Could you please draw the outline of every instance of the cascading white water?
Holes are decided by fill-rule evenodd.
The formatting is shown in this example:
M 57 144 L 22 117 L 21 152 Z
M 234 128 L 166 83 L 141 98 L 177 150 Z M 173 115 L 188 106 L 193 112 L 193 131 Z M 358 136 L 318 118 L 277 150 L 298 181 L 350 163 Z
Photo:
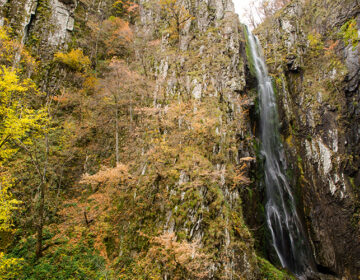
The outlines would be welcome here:
M 302 224 L 297 212 L 295 200 L 291 188 L 285 175 L 285 165 L 284 152 L 279 134 L 279 125 L 276 101 L 276 97 L 273 88 L 272 81 L 268 74 L 267 68 L 262 53 L 261 47 L 257 38 L 247 29 L 247 35 L 248 43 L 251 53 L 252 62 L 258 82 L 261 138 L 261 153 L 265 160 L 264 165 L 266 193 L 267 200 L 265 209 L 267 224 L 271 234 L 273 245 L 282 265 L 290 270 L 300 278 L 304 278 L 305 272 L 313 270 L 313 258 L 303 229 Z

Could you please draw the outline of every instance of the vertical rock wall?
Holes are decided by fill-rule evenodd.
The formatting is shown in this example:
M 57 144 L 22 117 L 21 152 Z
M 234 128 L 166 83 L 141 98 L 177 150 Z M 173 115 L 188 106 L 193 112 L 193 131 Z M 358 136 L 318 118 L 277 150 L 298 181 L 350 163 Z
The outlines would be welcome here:
M 161 7 L 154 5 L 150 7 L 145 5 L 147 1 L 141 1 L 139 33 L 150 35 L 152 31 L 162 29 L 163 33 L 159 47 L 161 54 L 156 57 L 152 71 L 156 77 L 156 89 L 154 93 L 154 107 L 171 111 L 174 100 L 179 103 L 191 100 L 193 113 L 216 111 L 217 117 L 208 115 L 204 120 L 204 129 L 209 128 L 207 139 L 192 147 L 212 164 L 203 172 L 215 172 L 214 182 L 203 183 L 198 189 L 184 189 L 183 185 L 194 185 L 194 173 L 186 168 L 180 171 L 178 183 L 169 187 L 173 195 L 183 197 L 166 212 L 166 222 L 162 227 L 165 232 L 174 232 L 180 236 L 185 232 L 186 239 L 199 242 L 204 250 L 211 255 L 212 260 L 211 278 L 236 279 L 257 279 L 259 272 L 251 235 L 244 223 L 241 211 L 242 203 L 240 196 L 244 186 L 232 183 L 231 175 L 237 167 L 244 166 L 246 176 L 248 176 L 250 161 L 255 157 L 251 142 L 253 138 L 249 118 L 249 109 L 254 99 L 246 91 L 246 63 L 243 31 L 231 1 L 178 1 L 177 6 L 183 6 L 194 18 L 186 22 L 180 34 L 178 43 L 172 44 L 168 33 L 163 31 L 168 27 L 167 18 L 160 15 Z M 184 205 L 189 205 L 192 196 L 199 192 L 198 199 L 186 210 L 188 214 L 179 218 L 179 209 L 183 209 Z M 179 131 L 166 131 L 166 137 L 170 139 L 187 126 L 185 117 L 184 121 L 179 123 Z M 215 207 L 214 194 L 220 204 Z M 214 237 L 212 231 L 218 232 Z M 151 169 L 152 161 L 147 169 Z M 215 124 L 209 127 L 209 123 Z
M 54 48 L 66 47 L 68 40 L 70 39 L 71 33 L 74 27 L 74 19 L 73 15 L 76 7 L 76 1 L 67 1 L 51 0 L 47 1 L 37 0 L 9 0 L 3 2 L 1 6 L 1 25 L 5 25 L 11 27 L 13 31 L 24 44 L 30 40 L 40 40 L 44 41 L 43 46 L 45 45 Z
M 346 277 L 346 279 L 356 279 L 360 274 L 360 235 L 359 212 L 359 170 L 360 166 L 359 149 L 359 116 L 359 46 L 348 45 L 341 32 L 342 25 L 354 18 L 359 23 L 359 7 L 356 1 L 327 1 L 293 1 L 277 15 L 267 21 L 259 28 L 258 32 L 265 49 L 266 56 L 277 87 L 282 118 L 282 129 L 289 160 L 295 173 L 294 180 L 303 196 L 303 204 L 314 253 L 320 271 Z

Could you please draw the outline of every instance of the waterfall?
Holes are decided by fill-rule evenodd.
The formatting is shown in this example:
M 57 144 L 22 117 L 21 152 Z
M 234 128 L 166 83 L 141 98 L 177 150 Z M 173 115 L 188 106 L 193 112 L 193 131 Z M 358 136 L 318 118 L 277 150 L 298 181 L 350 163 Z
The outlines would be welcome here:
M 265 160 L 264 166 L 266 193 L 266 205 L 265 209 L 267 225 L 271 234 L 273 246 L 283 267 L 287 268 L 300 278 L 303 279 L 306 272 L 313 271 L 313 257 L 300 219 L 296 208 L 296 204 L 292 189 L 284 173 L 286 166 L 284 152 L 279 133 L 279 125 L 275 93 L 273 87 L 271 78 L 269 76 L 258 39 L 247 29 L 247 34 L 248 44 L 251 54 L 251 58 L 258 83 L 260 118 L 261 142 L 261 153 Z

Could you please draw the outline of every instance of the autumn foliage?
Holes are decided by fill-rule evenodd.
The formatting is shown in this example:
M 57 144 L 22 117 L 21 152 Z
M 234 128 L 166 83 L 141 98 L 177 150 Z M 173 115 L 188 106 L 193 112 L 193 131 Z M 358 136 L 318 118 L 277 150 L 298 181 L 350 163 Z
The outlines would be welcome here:
M 71 50 L 71 51 L 67 53 L 63 53 L 59 52 L 55 53 L 54 58 L 55 61 L 61 63 L 66 66 L 75 71 L 81 71 L 87 69 L 90 65 L 90 61 L 88 57 L 84 55 L 82 50 L 81 49 L 77 49 L 75 50 Z
M 104 41 L 106 52 L 110 57 L 115 56 L 122 57 L 125 55 L 129 54 L 129 46 L 133 39 L 133 33 L 129 25 L 129 23 L 120 18 L 116 17 L 111 17 L 103 22 L 103 31 L 106 36 L 104 37 Z
M 145 258 L 144 263 L 141 263 L 148 275 L 156 279 L 162 279 L 162 275 L 166 275 L 172 279 L 177 280 L 183 279 L 187 277 L 191 279 L 209 279 L 211 272 L 211 266 L 210 257 L 204 253 L 201 252 L 201 248 L 198 242 L 177 241 L 175 233 L 168 232 L 151 238 L 150 243 L 150 248 Z M 157 266 L 161 272 L 162 273 L 157 274 Z

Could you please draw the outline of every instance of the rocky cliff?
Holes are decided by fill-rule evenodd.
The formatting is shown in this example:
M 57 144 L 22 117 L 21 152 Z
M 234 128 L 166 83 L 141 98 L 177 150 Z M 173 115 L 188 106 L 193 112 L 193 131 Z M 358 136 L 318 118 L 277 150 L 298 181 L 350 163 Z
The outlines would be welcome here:
M 28 49 L 37 66 L 19 73 L 24 77 L 31 77 L 45 94 L 31 104 L 46 103 L 52 126 L 45 136 L 34 140 L 35 146 L 22 147 L 15 158 L 0 166 L 15 178 L 14 195 L 25 203 L 23 212 L 15 215 L 15 225 L 19 230 L 5 248 L 9 256 L 23 259 L 24 267 L 15 274 L 20 279 L 209 279 L 294 279 L 288 273 L 277 269 L 267 258 L 279 267 L 264 222 L 264 195 L 262 162 L 259 152 L 257 86 L 244 28 L 235 13 L 232 0 L 170 0 L 110 1 L 6 0 L 1 2 L 1 24 L 15 41 L 18 49 Z M 360 174 L 359 169 L 359 60 L 358 39 L 359 5 L 353 1 L 307 1 L 295 0 L 257 29 L 277 91 L 281 120 L 281 128 L 289 166 L 287 174 L 296 188 L 299 203 L 319 272 L 325 273 L 321 279 L 341 278 L 354 280 L 359 274 L 359 193 Z M 42 223 L 42 254 L 35 256 L 35 235 L 39 240 L 39 219 Z M 38 177 L 35 171 L 43 168 L 44 176 Z M 42 179 L 47 185 L 41 190 L 39 185 Z M 11 64 L 16 68 L 19 63 L 18 57 Z M 0 251 L 0 272 L 3 259 Z
M 29 73 L 47 93 L 48 104 L 55 102 L 56 106 L 49 109 L 57 132 L 48 136 L 47 148 L 53 161 L 43 170 L 49 187 L 34 192 L 26 189 L 22 182 L 32 185 L 31 165 L 24 164 L 23 171 L 14 171 L 18 179 L 16 190 L 27 204 L 24 218 L 19 215 L 20 227 L 26 229 L 17 235 L 8 250 L 11 255 L 27 259 L 23 278 L 46 279 L 68 273 L 68 268 L 58 269 L 53 258 L 75 254 L 67 244 L 77 243 L 76 250 L 85 250 L 75 263 L 80 276 L 97 254 L 89 255 L 88 247 L 98 249 L 109 270 L 100 265 L 87 276 L 78 277 L 111 277 L 125 279 L 257 279 L 264 277 L 271 279 L 291 279 L 287 274 L 278 270 L 255 251 L 253 235 L 244 221 L 243 210 L 254 186 L 251 178 L 256 158 L 253 129 L 254 100 L 256 96 L 256 84 L 247 61 L 244 33 L 231 1 L 142 1 L 131 6 L 127 11 L 137 10 L 135 18 L 123 9 L 125 2 L 52 1 L 5 1 L 1 9 L 3 26 L 24 46 L 28 48 L 38 61 L 40 71 Z M 34 226 L 39 230 L 34 211 L 43 219 L 46 236 L 42 237 L 44 255 L 39 262 L 34 262 L 32 250 L 22 251 L 33 243 Z M 45 212 L 38 212 L 39 195 L 45 202 Z M 62 134 L 65 138 L 57 138 L 56 133 Z M 43 269 L 50 262 L 51 268 Z
M 154 30 L 160 30 L 162 34 L 158 47 L 159 52 L 149 70 L 155 74 L 156 84 L 153 98 L 154 106 L 163 120 L 160 134 L 156 137 L 163 147 L 159 152 L 166 161 L 160 164 L 160 172 L 154 168 L 160 163 L 149 159 L 143 163 L 143 176 L 156 177 L 155 194 L 160 193 L 166 194 L 157 219 L 163 220 L 156 227 L 160 240 L 172 235 L 173 241 L 183 246 L 188 242 L 194 247 L 195 258 L 193 262 L 201 267 L 199 271 L 191 271 L 191 267 L 183 267 L 182 271 L 159 262 L 162 272 L 171 279 L 179 275 L 200 279 L 236 278 L 257 279 L 261 273 L 254 249 L 252 237 L 243 220 L 241 194 L 246 185 L 251 184 L 248 177 L 250 164 L 254 159 L 254 153 L 251 142 L 253 138 L 249 118 L 249 107 L 253 101 L 251 95 L 246 89 L 247 69 L 243 31 L 231 1 L 178 1 L 173 7 L 171 1 L 158 5 L 148 5 L 146 1 L 140 3 L 140 18 L 139 33 L 150 41 L 158 39 Z M 171 18 L 177 16 L 182 23 L 181 29 Z M 163 154 L 169 148 L 170 155 Z M 202 251 L 204 256 L 198 255 Z
M 276 85 L 281 113 L 282 131 L 294 182 L 303 196 L 303 207 L 314 254 L 319 270 L 331 274 L 348 279 L 357 279 L 359 273 L 360 242 L 359 213 L 359 84 L 359 50 L 358 43 L 359 5 L 354 1 L 293 1 L 280 12 L 263 24 L 257 31 L 265 49 L 265 55 Z
M 52 1 L 37 1 L 28 0 L 24 1 L 2 1 L 1 6 L 1 12 L 2 16 L 1 23 L 3 25 L 11 26 L 16 36 L 24 43 L 25 43 L 31 40 L 39 41 L 43 41 L 43 45 L 38 45 L 43 48 L 47 45 L 56 48 L 60 48 L 67 45 L 74 27 L 74 12 L 76 8 L 77 2 L 71 1 L 60 1 L 56 0 Z

